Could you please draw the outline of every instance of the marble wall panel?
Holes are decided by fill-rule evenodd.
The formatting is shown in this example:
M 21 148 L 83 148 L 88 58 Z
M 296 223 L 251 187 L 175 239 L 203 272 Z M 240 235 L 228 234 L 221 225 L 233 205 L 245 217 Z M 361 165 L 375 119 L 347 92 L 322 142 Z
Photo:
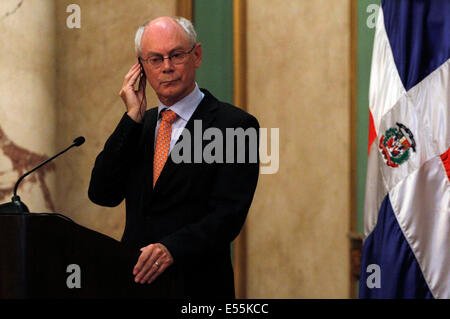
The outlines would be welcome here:
M 56 120 L 55 101 L 55 51 L 54 0 L 35 1 L 2 0 L 0 4 L 0 72 L 1 76 L 0 87 L 0 202 L 10 201 L 15 183 L 20 176 L 55 153 Z M 18 193 L 22 200 L 33 212 L 47 212 L 54 211 L 56 202 L 55 193 L 55 168 L 57 164 L 52 163 L 24 179 L 19 188 Z

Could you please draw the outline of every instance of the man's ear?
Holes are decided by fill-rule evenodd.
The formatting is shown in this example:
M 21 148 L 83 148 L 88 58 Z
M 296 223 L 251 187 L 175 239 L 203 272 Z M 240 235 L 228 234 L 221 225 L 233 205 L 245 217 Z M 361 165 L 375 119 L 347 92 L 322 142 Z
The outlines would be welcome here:
M 196 46 L 196 47 L 193 52 L 194 58 L 195 67 L 198 68 L 201 66 L 202 60 L 202 48 L 201 43 L 198 43 Z

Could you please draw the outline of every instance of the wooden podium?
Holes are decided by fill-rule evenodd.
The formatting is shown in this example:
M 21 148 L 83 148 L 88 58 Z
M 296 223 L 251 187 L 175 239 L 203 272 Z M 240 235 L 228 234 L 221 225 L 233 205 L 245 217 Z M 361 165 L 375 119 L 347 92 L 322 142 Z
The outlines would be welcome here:
M 138 248 L 128 246 L 109 237 L 76 224 L 68 218 L 59 214 L 17 213 L 10 214 L 0 214 L 0 298 L 164 298 L 179 297 L 182 293 L 182 283 L 169 267 L 166 271 L 151 284 L 143 284 L 135 283 L 132 271 L 138 259 L 140 252 Z M 79 275 L 80 288 L 73 287 L 69 284 L 71 276 Z M 79 271 L 76 275 L 74 268 L 75 264 Z

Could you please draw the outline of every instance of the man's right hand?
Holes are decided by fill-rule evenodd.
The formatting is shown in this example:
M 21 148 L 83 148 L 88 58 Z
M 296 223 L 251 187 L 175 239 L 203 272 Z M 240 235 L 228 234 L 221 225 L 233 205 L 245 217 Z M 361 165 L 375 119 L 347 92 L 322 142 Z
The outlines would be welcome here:
M 124 102 L 127 110 L 127 114 L 136 122 L 141 123 L 142 121 L 142 117 L 146 110 L 147 106 L 147 102 L 144 98 L 144 94 L 146 86 L 146 80 L 144 79 L 140 80 L 139 83 L 138 90 L 134 89 L 136 82 L 140 77 L 141 72 L 144 72 L 141 67 L 139 63 L 135 63 L 131 68 L 124 78 L 123 86 L 119 93 L 120 96 Z

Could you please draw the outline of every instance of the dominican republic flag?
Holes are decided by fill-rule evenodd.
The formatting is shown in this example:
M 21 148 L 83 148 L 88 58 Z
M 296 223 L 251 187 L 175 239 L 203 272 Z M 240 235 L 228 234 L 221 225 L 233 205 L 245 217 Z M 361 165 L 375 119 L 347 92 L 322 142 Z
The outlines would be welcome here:
M 384 0 L 379 11 L 376 28 L 371 70 L 369 101 L 370 105 L 369 154 L 366 187 L 364 230 L 365 237 L 361 263 L 360 298 L 450 298 L 450 129 L 450 0 Z

